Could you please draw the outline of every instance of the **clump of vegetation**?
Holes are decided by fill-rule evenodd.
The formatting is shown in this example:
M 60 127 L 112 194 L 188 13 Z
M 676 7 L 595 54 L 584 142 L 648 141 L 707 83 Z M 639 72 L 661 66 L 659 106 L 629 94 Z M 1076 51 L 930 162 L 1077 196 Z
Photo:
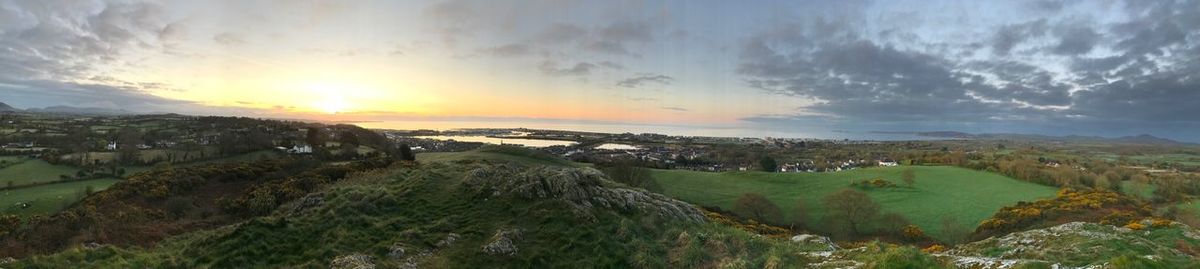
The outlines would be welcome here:
M 745 193 L 735 201 L 733 211 L 740 216 L 759 222 L 773 224 L 777 224 L 782 222 L 782 212 L 780 208 L 772 202 L 760 194 L 754 193 Z
M 1145 203 L 1117 192 L 1102 190 L 1077 191 L 1069 189 L 1063 189 L 1052 199 L 1045 199 L 1032 202 L 1021 202 L 1016 205 L 1003 208 L 992 217 L 982 222 L 972 236 L 979 239 L 1037 227 L 1045 227 L 1075 221 L 1100 222 L 1115 225 L 1123 225 L 1131 220 L 1149 217 L 1154 211 Z
M 853 186 L 864 189 L 879 188 L 887 188 L 896 187 L 896 185 L 890 181 L 882 179 L 871 179 L 869 180 L 862 180 L 854 183 Z

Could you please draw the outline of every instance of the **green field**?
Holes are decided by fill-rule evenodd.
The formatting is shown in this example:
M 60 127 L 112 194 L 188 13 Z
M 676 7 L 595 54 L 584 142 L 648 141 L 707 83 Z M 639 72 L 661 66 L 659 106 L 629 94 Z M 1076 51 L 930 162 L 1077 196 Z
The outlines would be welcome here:
M 954 167 L 936 166 L 908 166 L 872 168 L 828 173 L 702 172 L 679 170 L 653 170 L 653 175 L 668 196 L 703 206 L 718 206 L 724 209 L 731 209 L 735 200 L 743 193 L 758 193 L 767 197 L 779 206 L 789 220 L 798 200 L 803 200 L 809 211 L 809 221 L 816 230 L 829 230 L 824 220 L 827 213 L 821 206 L 822 198 L 836 191 L 849 187 L 850 183 L 858 180 L 882 178 L 900 185 L 903 169 L 914 169 L 917 183 L 911 188 L 903 186 L 865 190 L 871 198 L 882 206 L 882 211 L 901 214 L 932 236 L 942 239 L 941 220 L 945 217 L 953 217 L 960 223 L 973 227 L 996 212 L 1001 207 L 1012 205 L 1019 201 L 1028 201 L 1055 196 L 1056 188 L 1016 180 L 995 174 Z
M 5 191 L 0 191 L 0 213 L 24 216 L 36 214 L 43 214 L 48 215 L 58 211 L 65 205 L 75 202 L 79 198 L 77 194 L 87 186 L 92 186 L 95 192 L 107 188 L 120 180 L 114 179 L 94 179 L 89 180 L 63 183 L 59 183 Z M 21 209 L 20 203 L 28 203 L 30 207 Z
M 0 186 L 5 186 L 11 181 L 13 185 L 17 186 L 52 181 L 60 180 L 60 175 L 75 175 L 79 169 L 75 167 L 62 165 L 52 165 L 42 160 L 32 159 L 22 159 L 19 164 L 11 165 L 0 169 Z

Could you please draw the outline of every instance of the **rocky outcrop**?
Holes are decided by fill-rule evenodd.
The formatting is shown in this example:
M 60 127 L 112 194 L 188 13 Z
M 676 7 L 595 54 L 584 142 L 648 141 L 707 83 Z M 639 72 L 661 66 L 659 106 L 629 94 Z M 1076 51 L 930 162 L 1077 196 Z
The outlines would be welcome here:
M 823 246 L 829 248 L 824 251 L 834 251 L 838 250 L 837 245 L 829 238 L 824 236 L 805 234 L 802 234 L 791 237 L 790 239 L 792 242 L 801 244 L 819 246 Z
M 968 261 L 974 261 L 973 265 L 987 265 L 980 268 L 1005 268 L 1021 262 L 1034 261 L 1042 261 L 1060 266 L 1073 267 L 1102 266 L 1114 257 L 1133 254 L 1155 260 L 1167 258 L 1188 260 L 1196 258 L 1178 250 L 1174 247 L 1185 242 L 1192 244 L 1200 243 L 1198 239 L 1189 237 L 1196 230 L 1183 224 L 1173 223 L 1154 228 L 1148 226 L 1143 230 L 1138 230 L 1093 223 L 1073 222 L 1052 227 L 1013 233 L 1000 237 L 994 237 L 960 246 L 946 252 L 940 256 L 953 258 L 960 265 Z
M 490 242 L 482 247 L 482 251 L 488 254 L 500 256 L 513 256 L 517 254 L 518 248 L 515 241 L 520 240 L 522 234 L 519 229 L 510 229 L 508 230 L 501 230 L 496 232 L 492 237 Z
M 331 263 L 330 268 L 333 269 L 374 269 L 375 265 L 372 257 L 364 254 L 351 254 L 349 255 L 341 256 L 334 259 Z
M 636 210 L 667 218 L 695 222 L 704 222 L 704 216 L 701 211 L 689 204 L 658 194 L 638 189 L 618 188 L 609 180 L 599 171 L 589 168 L 538 167 L 528 168 L 502 165 L 493 167 L 477 169 L 469 173 L 464 183 L 467 188 L 479 194 L 496 197 L 507 196 L 528 199 L 553 199 L 567 202 L 577 213 L 591 218 L 590 208 L 597 207 L 621 210 Z

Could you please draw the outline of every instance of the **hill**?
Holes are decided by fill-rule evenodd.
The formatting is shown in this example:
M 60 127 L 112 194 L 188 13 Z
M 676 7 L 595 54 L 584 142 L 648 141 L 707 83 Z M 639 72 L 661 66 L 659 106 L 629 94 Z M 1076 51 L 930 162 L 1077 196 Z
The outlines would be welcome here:
M 59 253 L 8 261 L 6 265 L 17 268 L 87 267 L 92 268 L 600 268 L 956 268 L 1049 268 L 1059 258 L 1071 258 L 1062 264 L 1119 264 L 1109 256 L 1040 256 L 1046 258 L 999 258 L 989 243 L 929 255 L 914 248 L 874 242 L 832 245 L 820 236 L 800 235 L 790 238 L 758 235 L 726 223 L 685 203 L 660 195 L 624 186 L 587 167 L 549 166 L 514 160 L 511 155 L 500 159 L 427 162 L 359 173 L 273 209 L 271 213 L 211 229 L 194 231 L 169 238 L 152 247 L 125 246 L 114 244 L 80 244 Z M 1181 228 L 1150 241 L 1146 248 L 1129 248 L 1106 253 L 1137 260 L 1140 256 L 1167 253 L 1171 239 L 1184 239 L 1191 230 Z M 1122 239 L 1151 238 L 1137 233 L 1124 233 Z M 1074 242 L 1113 243 L 1080 239 Z
M 829 246 L 762 237 L 741 230 L 708 222 L 699 210 L 685 203 L 645 191 L 621 187 L 594 169 L 483 163 L 476 161 L 458 164 L 432 163 L 414 167 L 364 174 L 276 209 L 272 214 L 236 224 L 174 237 L 150 249 L 96 245 L 81 246 L 55 255 L 28 258 L 12 264 L 18 267 L 162 267 L 273 268 L 279 267 L 388 268 L 705 268 L 724 266 L 803 268 L 818 261 L 836 265 L 868 263 L 890 252 L 922 257 L 919 261 L 934 264 L 931 258 L 909 247 L 888 246 L 878 250 L 838 254 L 838 261 L 819 261 L 806 254 L 816 249 L 827 250 Z
M 905 166 L 901 167 L 880 167 L 828 173 L 702 172 L 679 170 L 653 170 L 653 176 L 668 196 L 700 205 L 731 209 L 735 200 L 744 193 L 760 193 L 784 210 L 786 220 L 790 220 L 799 200 L 807 206 L 812 229 L 826 233 L 832 232 L 830 224 L 823 222 L 828 214 L 822 203 L 823 198 L 835 192 L 847 188 L 855 181 L 873 179 L 883 179 L 898 185 L 890 188 L 873 188 L 864 190 L 874 201 L 882 205 L 882 211 L 900 214 L 937 239 L 948 239 L 942 229 L 942 218 L 951 217 L 961 224 L 972 226 L 987 218 L 1001 208 L 1022 201 L 1028 201 L 1055 196 L 1054 188 L 1016 180 L 995 174 L 954 167 L 938 166 Z M 902 186 L 901 175 L 905 169 L 914 169 L 915 183 L 913 187 Z
M 21 111 L 2 102 L 0 102 L 0 112 L 10 112 Z

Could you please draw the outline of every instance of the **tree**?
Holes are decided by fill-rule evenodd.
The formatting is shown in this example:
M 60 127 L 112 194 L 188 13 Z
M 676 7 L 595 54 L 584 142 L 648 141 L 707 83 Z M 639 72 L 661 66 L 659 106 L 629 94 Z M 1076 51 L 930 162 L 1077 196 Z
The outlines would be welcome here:
M 860 191 L 852 189 L 844 189 L 824 197 L 823 204 L 828 209 L 833 221 L 843 222 L 853 235 L 860 235 L 861 227 L 867 222 L 876 218 L 879 213 L 880 205 L 873 201 L 864 193 Z
M 912 168 L 907 168 L 903 171 L 902 175 L 902 179 L 905 184 L 909 187 L 913 187 L 915 183 L 915 173 Z
M 400 160 L 413 161 L 417 160 L 416 159 L 415 155 L 409 145 L 405 144 L 400 144 L 399 147 L 399 156 Z
M 754 193 L 743 193 L 735 202 L 733 212 L 741 216 L 752 219 L 762 223 L 778 223 L 781 221 L 782 213 L 779 207 L 760 194 Z
M 662 189 L 652 177 L 649 169 L 636 166 L 627 162 L 617 162 L 601 169 L 602 172 L 611 179 L 629 186 L 641 188 L 654 192 L 661 192 Z
M 131 164 L 140 162 L 140 149 L 137 147 L 143 143 L 141 131 L 131 128 L 125 128 L 120 130 L 117 141 L 118 146 L 117 148 L 119 159 L 122 163 Z
M 353 132 L 349 131 L 345 131 L 341 133 L 339 138 L 341 143 L 345 145 L 350 145 L 356 147 L 360 145 L 360 141 L 358 135 Z
M 769 156 L 763 156 L 760 160 L 760 166 L 764 171 L 769 172 L 773 172 L 778 171 L 778 165 L 775 159 Z
M 322 129 L 318 127 L 311 127 L 307 129 L 306 139 L 306 143 L 314 148 L 314 149 L 322 147 L 325 145 L 325 135 Z

